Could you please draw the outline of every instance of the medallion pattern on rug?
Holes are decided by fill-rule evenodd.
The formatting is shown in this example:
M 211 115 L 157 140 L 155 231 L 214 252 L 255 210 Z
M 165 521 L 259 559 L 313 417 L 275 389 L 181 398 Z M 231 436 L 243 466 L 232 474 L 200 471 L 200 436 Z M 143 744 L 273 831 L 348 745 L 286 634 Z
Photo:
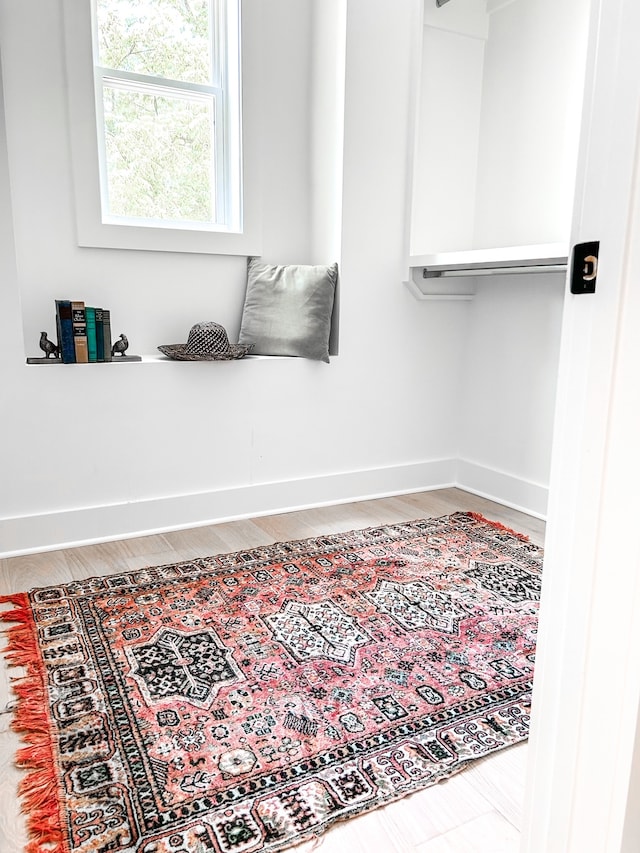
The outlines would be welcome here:
M 528 737 L 542 552 L 525 538 L 469 513 L 303 540 L 37 590 L 29 593 L 46 693 L 65 852 L 244 853 L 280 850 L 321 832 L 334 821 L 369 810 L 445 778 L 473 761 Z

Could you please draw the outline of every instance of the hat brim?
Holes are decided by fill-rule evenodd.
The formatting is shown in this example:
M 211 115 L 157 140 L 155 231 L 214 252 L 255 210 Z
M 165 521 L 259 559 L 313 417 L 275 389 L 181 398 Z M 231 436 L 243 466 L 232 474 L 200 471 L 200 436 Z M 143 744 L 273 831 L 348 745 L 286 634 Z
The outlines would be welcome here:
M 252 345 L 247 346 L 243 345 L 229 345 L 229 351 L 221 354 L 201 355 L 191 354 L 186 351 L 186 344 L 175 344 L 171 345 L 162 345 L 158 346 L 159 350 L 168 357 L 175 360 L 192 361 L 234 360 L 244 357 L 252 347 Z

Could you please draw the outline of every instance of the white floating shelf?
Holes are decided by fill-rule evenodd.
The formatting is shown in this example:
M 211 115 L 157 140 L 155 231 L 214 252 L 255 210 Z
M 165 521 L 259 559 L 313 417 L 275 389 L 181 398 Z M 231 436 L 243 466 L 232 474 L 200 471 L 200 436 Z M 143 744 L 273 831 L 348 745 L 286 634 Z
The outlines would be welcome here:
M 461 251 L 432 254 L 416 255 L 410 257 L 410 267 L 422 267 L 433 273 L 445 273 L 490 274 L 494 272 L 506 271 L 512 273 L 516 270 L 521 271 L 541 272 L 550 267 L 556 272 L 558 267 L 566 269 L 568 254 L 567 246 L 563 244 L 541 244 L 535 245 Z
M 405 283 L 417 299 L 472 299 L 475 292 L 475 282 L 463 280 L 487 275 L 565 272 L 567 268 L 568 250 L 566 244 L 541 244 L 533 245 L 416 255 L 409 257 L 410 281 Z

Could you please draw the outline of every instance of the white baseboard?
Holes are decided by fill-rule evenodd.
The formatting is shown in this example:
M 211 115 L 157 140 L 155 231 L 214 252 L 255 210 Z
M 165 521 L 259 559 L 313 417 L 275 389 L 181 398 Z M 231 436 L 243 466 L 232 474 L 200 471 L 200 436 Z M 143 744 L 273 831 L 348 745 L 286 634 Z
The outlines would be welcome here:
M 133 502 L 62 510 L 48 513 L 0 519 L 0 558 L 136 537 L 234 520 L 322 506 L 391 496 L 454 486 L 540 518 L 545 518 L 548 491 L 546 487 L 467 461 L 452 458 L 412 464 L 211 491 L 203 493 L 149 499 Z
M 129 538 L 229 521 L 321 506 L 455 486 L 456 459 L 444 459 L 413 464 L 218 490 L 202 493 L 150 499 L 126 503 L 63 510 L 41 514 L 0 519 L 0 558 Z
M 457 486 L 462 489 L 497 502 L 536 517 L 545 519 L 546 515 L 548 499 L 548 487 L 463 459 L 457 459 L 456 464 L 455 482 Z

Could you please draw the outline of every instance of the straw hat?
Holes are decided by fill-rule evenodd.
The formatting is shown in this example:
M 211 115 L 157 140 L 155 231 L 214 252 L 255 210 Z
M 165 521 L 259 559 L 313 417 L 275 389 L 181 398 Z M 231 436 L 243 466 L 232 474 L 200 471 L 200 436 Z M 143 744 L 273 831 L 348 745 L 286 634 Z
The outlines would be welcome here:
M 196 323 L 190 330 L 186 344 L 161 345 L 157 348 L 171 359 L 192 361 L 207 360 L 225 360 L 236 359 L 244 357 L 252 346 L 236 345 L 230 345 L 225 327 L 211 321 Z

